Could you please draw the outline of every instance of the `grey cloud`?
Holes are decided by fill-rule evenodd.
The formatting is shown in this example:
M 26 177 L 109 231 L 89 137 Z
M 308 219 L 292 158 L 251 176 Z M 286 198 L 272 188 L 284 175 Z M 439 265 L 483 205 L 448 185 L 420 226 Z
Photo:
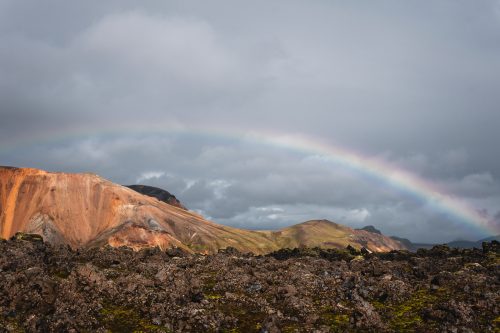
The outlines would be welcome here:
M 414 173 L 480 210 L 492 215 L 500 209 L 500 161 L 498 154 L 500 106 L 500 18 L 498 1 L 464 2 L 381 1 L 375 4 L 333 1 L 302 2 L 298 1 L 211 2 L 161 1 L 88 1 L 69 4 L 61 0 L 34 1 L 0 0 L 0 163 L 74 172 L 93 171 L 122 184 L 133 183 L 146 172 L 160 172 L 164 175 L 143 180 L 151 185 L 168 188 L 190 207 L 226 224 L 269 227 L 289 225 L 307 218 L 326 217 L 355 226 L 374 224 L 385 232 L 423 239 L 475 238 L 481 233 L 461 226 L 456 219 L 428 209 L 425 202 L 360 173 L 320 160 L 311 155 L 223 137 L 162 133 L 163 127 L 200 127 L 245 132 L 298 133 L 358 151 Z M 60 131 L 81 133 L 51 142 L 36 139 L 60 135 Z
M 445 230 L 456 222 L 445 216 L 439 218 L 439 210 L 428 208 L 426 203 L 386 184 L 330 162 L 320 161 L 313 156 L 291 151 L 278 151 L 274 148 L 261 145 L 257 147 L 241 143 L 224 145 L 209 137 L 189 137 L 147 135 L 135 136 L 122 135 L 116 137 L 82 140 L 43 147 L 39 146 L 31 150 L 3 155 L 8 164 L 40 167 L 52 170 L 78 172 L 87 171 L 96 172 L 118 183 L 131 184 L 142 178 L 143 183 L 164 188 L 172 192 L 187 206 L 218 222 L 261 229 L 277 228 L 315 218 L 327 218 L 356 227 L 366 224 L 375 224 L 387 233 L 407 236 L 415 240 L 426 240 L 429 236 L 429 230 L 438 230 L 443 232 L 431 233 L 435 239 L 449 238 L 451 234 Z M 487 208 L 493 212 L 500 193 L 496 191 L 489 194 L 481 192 L 475 198 L 475 206 Z M 478 175 L 464 178 L 477 190 L 493 179 L 487 175 Z M 462 233 L 463 228 L 455 228 L 453 232 L 464 237 L 474 232 Z M 282 210 L 278 212 L 265 210 L 273 207 Z M 457 179 L 456 184 L 460 185 L 465 179 Z
M 483 197 L 487 197 L 497 194 L 500 183 L 498 180 L 494 179 L 492 175 L 488 173 L 481 173 L 479 174 L 471 174 L 464 177 L 458 182 L 449 185 L 450 192 L 455 193 L 461 195 L 465 197 L 471 197 L 478 198 Z

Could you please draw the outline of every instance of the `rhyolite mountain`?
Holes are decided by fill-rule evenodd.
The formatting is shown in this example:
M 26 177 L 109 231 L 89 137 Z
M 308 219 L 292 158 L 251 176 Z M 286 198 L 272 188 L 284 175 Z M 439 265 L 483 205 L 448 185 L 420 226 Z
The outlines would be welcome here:
M 156 197 L 157 192 L 144 187 L 139 189 L 140 193 L 130 188 L 113 183 L 94 174 L 88 173 L 75 174 L 52 172 L 29 168 L 0 167 L 0 237 L 9 238 L 18 232 L 34 233 L 42 236 L 45 241 L 55 244 L 67 244 L 73 248 L 100 246 L 127 246 L 137 249 L 157 246 L 163 249 L 177 247 L 189 252 L 213 253 L 222 248 L 233 247 L 241 251 L 259 254 L 266 253 L 282 248 L 310 247 L 343 248 L 350 245 L 356 248 L 364 247 L 373 251 L 386 251 L 405 248 L 401 243 L 386 236 L 363 230 L 357 230 L 325 220 L 316 220 L 306 222 L 278 230 L 258 231 L 239 229 L 214 223 L 193 212 L 187 210 L 181 205 L 164 202 Z

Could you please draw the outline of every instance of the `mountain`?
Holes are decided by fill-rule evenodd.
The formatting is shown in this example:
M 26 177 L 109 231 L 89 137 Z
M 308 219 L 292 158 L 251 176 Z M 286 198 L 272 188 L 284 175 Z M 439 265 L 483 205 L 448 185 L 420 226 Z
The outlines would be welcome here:
M 490 242 L 494 240 L 500 241 L 500 235 L 488 237 L 477 241 L 458 240 L 450 242 L 445 244 L 452 248 L 482 248 L 482 242 Z M 440 244 L 422 243 L 414 243 L 408 239 L 395 236 L 389 236 L 394 240 L 400 243 L 410 251 L 416 251 L 421 248 L 426 249 L 430 249 L 436 245 Z M 373 225 L 369 225 L 357 230 L 364 230 L 372 233 L 379 234 L 383 234 L 377 229 Z
M 416 251 L 421 248 L 426 249 L 430 249 L 436 245 L 438 245 L 439 244 L 423 243 L 414 243 L 408 239 L 395 236 L 391 236 L 389 237 L 399 242 L 405 246 L 408 250 L 412 251 Z
M 124 185 L 127 187 L 137 192 L 148 196 L 153 197 L 168 204 L 187 210 L 187 208 L 183 205 L 181 203 L 174 195 L 163 189 L 151 186 L 143 185 Z
M 355 230 L 363 230 L 373 233 L 378 234 L 382 234 L 382 232 L 374 227 L 373 225 L 369 225 L 362 228 L 358 229 Z
M 458 240 L 446 243 L 444 244 L 452 248 L 458 248 L 465 249 L 478 248 L 478 249 L 482 248 L 482 242 L 490 242 L 494 240 L 500 241 L 500 235 L 498 235 L 489 237 L 476 241 Z M 421 248 L 426 249 L 430 249 L 435 246 L 440 244 L 422 243 L 414 243 L 408 239 L 395 236 L 390 236 L 390 238 L 394 239 L 402 244 L 411 251 L 415 251 Z
M 363 230 L 356 230 L 343 225 L 326 220 L 312 220 L 275 231 L 262 231 L 269 235 L 280 248 L 314 247 L 319 246 L 327 248 L 344 248 L 349 245 L 359 248 L 364 247 L 373 251 L 387 251 L 391 249 L 405 249 L 400 243 L 384 235 L 379 235 Z
M 0 168 L 0 229 L 2 238 L 9 238 L 18 231 L 41 234 L 50 243 L 65 243 L 74 248 L 109 244 L 113 246 L 127 245 L 136 249 L 155 246 L 162 248 L 178 247 L 190 252 L 197 251 L 215 252 L 218 248 L 234 246 L 243 251 L 267 252 L 275 249 L 270 242 L 263 241 L 261 235 L 253 232 L 222 226 L 206 220 L 199 215 L 160 201 L 155 198 L 141 194 L 129 188 L 112 183 L 96 175 L 87 173 L 81 174 L 55 173 L 34 169 Z
M 479 241 L 458 240 L 447 243 L 447 245 L 451 247 L 462 248 L 481 248 L 483 242 L 490 242 L 494 240 L 499 241 L 500 241 L 500 235 L 495 235 L 497 236 L 493 236 L 478 240 Z
M 430 249 L 434 246 L 439 244 L 421 243 L 414 243 L 408 239 L 400 237 L 394 236 L 390 236 L 390 238 L 398 242 L 404 246 L 407 249 L 411 251 L 417 251 L 419 248 Z M 381 231 L 377 229 L 373 226 L 369 225 L 362 228 L 355 230 L 363 230 L 367 231 L 371 233 L 379 234 L 382 235 Z
M 177 247 L 189 252 L 213 253 L 222 248 L 233 247 L 243 252 L 266 253 L 285 247 L 319 246 L 329 248 L 343 248 L 348 245 L 359 248 L 363 246 L 373 251 L 386 251 L 405 248 L 402 244 L 388 237 L 361 230 L 356 230 L 325 220 L 311 221 L 274 231 L 252 231 L 220 225 L 205 219 L 198 214 L 140 193 L 127 187 L 115 184 L 94 174 L 88 173 L 75 174 L 48 172 L 36 169 L 26 168 L 0 167 L 0 237 L 8 238 L 19 232 L 40 234 L 46 241 L 56 244 L 67 244 L 74 248 L 110 245 L 115 247 L 124 245 L 137 249 L 157 246 L 163 249 Z M 146 191 L 151 195 L 153 191 Z

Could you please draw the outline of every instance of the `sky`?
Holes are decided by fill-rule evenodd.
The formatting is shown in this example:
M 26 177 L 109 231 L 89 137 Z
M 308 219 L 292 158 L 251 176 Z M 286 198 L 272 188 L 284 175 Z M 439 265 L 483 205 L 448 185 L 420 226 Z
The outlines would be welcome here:
M 444 242 L 459 239 L 478 239 L 489 234 L 441 208 L 431 200 L 413 195 L 393 184 L 322 155 L 319 151 L 273 145 L 265 138 L 286 137 L 307 138 L 351 152 L 368 160 L 375 159 L 433 185 L 444 195 L 481 213 L 498 232 L 500 223 L 500 0 L 382 1 L 130 1 L 0 0 L 0 164 L 68 172 L 93 172 L 120 184 L 142 183 L 163 188 L 176 195 L 188 207 L 219 223 L 250 229 L 275 229 L 313 219 L 327 219 L 356 228 L 372 224 L 386 234 L 402 236 L 418 242 Z

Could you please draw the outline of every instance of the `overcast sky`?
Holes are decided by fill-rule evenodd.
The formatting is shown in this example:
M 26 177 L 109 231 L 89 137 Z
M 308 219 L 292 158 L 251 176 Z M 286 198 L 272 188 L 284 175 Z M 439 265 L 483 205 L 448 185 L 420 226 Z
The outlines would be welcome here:
M 377 158 L 435 184 L 446 194 L 475 207 L 498 225 L 500 214 L 500 0 L 382 1 L 128 1 L 0 0 L 0 164 L 70 172 L 92 171 L 121 184 L 141 183 L 162 187 L 173 193 L 188 207 L 219 223 L 254 229 L 278 228 L 316 218 L 325 218 L 355 227 L 372 224 L 388 235 L 399 235 L 417 241 L 440 242 L 461 238 L 476 239 L 485 235 L 429 203 L 387 184 L 313 154 L 189 130 L 200 127 L 208 132 L 269 133 L 305 136 Z M 158 131 L 162 129 L 185 128 L 187 132 Z

